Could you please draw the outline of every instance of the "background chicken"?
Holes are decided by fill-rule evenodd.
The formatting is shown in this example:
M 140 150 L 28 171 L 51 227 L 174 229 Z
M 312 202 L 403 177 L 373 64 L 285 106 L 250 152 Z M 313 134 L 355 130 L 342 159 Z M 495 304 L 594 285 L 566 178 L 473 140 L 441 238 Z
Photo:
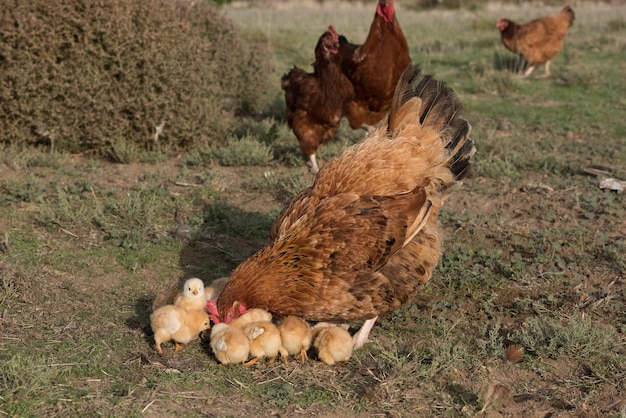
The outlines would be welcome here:
M 365 42 L 361 46 L 345 42 L 340 42 L 341 67 L 343 72 L 353 85 L 354 96 L 348 105 L 346 115 L 353 129 L 364 128 L 370 129 L 384 118 L 389 110 L 396 85 L 402 73 L 411 62 L 408 45 L 397 19 L 394 6 L 393 0 L 379 0 L 374 18 Z
M 318 147 L 334 138 L 336 132 L 348 101 L 353 95 L 352 85 L 342 73 L 338 61 L 338 34 L 333 31 L 327 31 L 320 38 L 315 48 L 315 60 L 313 64 L 314 72 L 310 74 L 296 66 L 281 78 L 281 87 L 285 91 L 286 111 L 287 121 L 297 138 L 302 150 L 309 158 L 314 172 L 319 170 L 316 158 L 316 154 Z
M 469 136 L 470 126 L 460 115 L 460 105 L 451 89 L 427 75 L 419 82 L 419 68 L 415 67 L 406 71 L 399 83 L 387 122 L 359 143 L 347 149 L 327 163 L 317 176 L 313 186 L 300 193 L 281 213 L 272 229 L 273 239 L 270 244 L 247 259 L 234 271 L 216 303 L 220 319 L 233 315 L 233 306 L 236 301 L 247 307 L 260 307 L 279 317 L 294 315 L 310 321 L 366 321 L 355 340 L 357 349 L 364 343 L 377 315 L 394 310 L 410 300 L 430 275 L 440 256 L 440 234 L 436 218 L 442 203 L 442 191 L 467 174 L 475 147 Z
M 174 340 L 176 352 L 182 350 L 181 344 L 186 344 L 198 337 L 201 332 L 210 328 L 210 321 L 208 315 L 202 310 L 188 310 L 172 305 L 165 305 L 154 311 L 150 317 L 152 330 L 153 330 L 156 349 L 159 354 L 163 354 L 161 344 L 170 340 Z
M 501 33 L 501 39 L 505 47 L 511 51 L 519 54 L 528 62 L 529 66 L 523 77 L 528 77 L 537 65 L 545 63 L 545 73 L 543 77 L 550 77 L 550 60 L 562 50 L 565 37 L 575 18 L 574 10 L 569 6 L 565 6 L 559 13 L 552 15 L 538 18 L 521 25 L 503 17 L 498 20 L 497 26 Z

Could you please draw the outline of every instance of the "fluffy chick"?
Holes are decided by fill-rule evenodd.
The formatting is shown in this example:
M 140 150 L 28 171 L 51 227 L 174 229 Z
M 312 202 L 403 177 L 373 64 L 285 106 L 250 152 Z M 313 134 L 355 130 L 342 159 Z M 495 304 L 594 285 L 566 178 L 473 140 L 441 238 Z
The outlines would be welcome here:
M 262 309 L 258 308 L 254 308 L 246 311 L 245 313 L 230 322 L 230 325 L 237 328 L 242 329 L 248 324 L 255 322 L 270 322 L 272 319 L 272 314 Z
M 347 361 L 351 357 L 353 349 L 353 339 L 346 329 L 337 325 L 326 323 L 318 323 L 312 328 L 313 345 L 317 352 L 319 359 L 327 365 L 332 365 L 338 362 Z
M 155 311 L 162 306 L 175 304 L 175 301 L 180 298 L 187 288 L 188 283 L 193 280 L 201 280 L 199 279 L 188 279 L 183 286 L 184 288 L 182 292 L 178 286 L 167 289 L 158 294 L 152 304 L 152 310 Z M 219 296 L 227 278 L 221 278 L 215 280 L 210 287 L 204 287 L 205 302 L 213 298 L 215 299 Z M 204 304 L 198 308 L 194 309 L 204 309 Z M 200 305 L 199 298 L 196 302 Z M 217 285 L 215 288 L 214 285 L 217 281 Z
M 308 360 L 307 351 L 310 347 L 312 340 L 312 335 L 311 330 L 307 322 L 296 316 L 289 316 L 283 320 L 278 327 L 281 335 L 282 343 L 285 348 L 290 355 L 299 355 L 303 364 L 307 358 Z
M 242 363 L 248 359 L 250 348 L 250 342 L 247 336 L 239 329 L 228 325 L 224 323 L 219 323 L 214 325 L 211 334 L 211 341 L 210 345 L 215 356 L 218 361 L 223 364 L 235 364 Z
M 174 305 L 187 310 L 203 310 L 206 305 L 207 298 L 205 292 L 204 283 L 199 278 L 192 278 L 185 281 L 182 292 L 177 295 L 174 300 Z
M 244 326 L 242 330 L 250 341 L 250 351 L 249 355 L 252 359 L 244 365 L 253 365 L 263 358 L 267 358 L 268 363 L 272 364 L 279 353 L 280 353 L 285 363 L 287 363 L 288 351 L 283 347 L 280 332 L 277 326 L 270 321 L 259 321 L 250 323 Z
M 172 305 L 165 305 L 154 311 L 150 317 L 152 330 L 153 330 L 156 349 L 159 354 L 163 354 L 161 344 L 174 339 L 176 352 L 182 350 L 181 344 L 186 344 L 198 337 L 201 332 L 210 328 L 210 321 L 207 313 L 202 310 L 193 310 L 187 311 L 179 307 Z

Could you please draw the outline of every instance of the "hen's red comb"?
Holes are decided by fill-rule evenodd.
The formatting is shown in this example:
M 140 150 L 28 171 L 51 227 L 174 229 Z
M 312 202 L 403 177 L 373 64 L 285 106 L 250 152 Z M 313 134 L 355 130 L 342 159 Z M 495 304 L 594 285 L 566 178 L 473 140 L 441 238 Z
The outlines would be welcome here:
M 329 25 L 328 27 L 328 31 L 332 34 L 331 35 L 334 39 L 338 39 L 338 34 L 334 28 L 334 26 L 333 25 Z
M 239 313 L 240 315 L 245 313 L 249 310 L 243 304 L 239 303 L 238 306 Z
M 219 315 L 219 311 L 217 307 L 216 302 L 213 300 L 209 300 L 205 308 L 209 315 L 209 317 L 214 324 L 216 324 L 220 323 Z

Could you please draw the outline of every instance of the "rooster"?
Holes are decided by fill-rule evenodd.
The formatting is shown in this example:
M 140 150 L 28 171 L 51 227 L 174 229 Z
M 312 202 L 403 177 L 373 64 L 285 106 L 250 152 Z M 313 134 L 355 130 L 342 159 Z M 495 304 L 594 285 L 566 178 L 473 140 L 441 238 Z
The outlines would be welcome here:
M 565 6 L 560 12 L 553 15 L 541 17 L 520 25 L 508 19 L 500 18 L 496 24 L 500 31 L 502 42 L 506 48 L 515 53 L 519 54 L 530 64 L 523 77 L 527 78 L 538 64 L 545 64 L 545 73 L 542 77 L 546 78 L 550 76 L 550 60 L 562 50 L 565 37 L 573 23 L 575 18 L 574 10 L 569 6 Z
M 340 43 L 339 52 L 343 72 L 353 85 L 354 91 L 354 97 L 350 102 L 345 115 L 353 129 L 365 128 L 369 131 L 386 116 L 389 110 L 395 87 L 402 73 L 411 63 L 408 45 L 396 16 L 393 0 L 379 0 L 374 18 L 365 42 L 359 46 L 348 42 L 344 38 Z
M 338 50 L 339 42 L 337 33 L 333 31 L 326 31 L 319 39 L 315 49 L 315 60 L 313 64 L 314 72 L 310 74 L 296 66 L 281 78 L 281 87 L 285 91 L 286 111 L 287 121 L 297 138 L 302 150 L 309 158 L 313 172 L 319 171 L 316 156 L 318 147 L 334 138 L 349 99 L 353 96 L 353 89 L 351 84 L 341 72 L 339 65 Z
M 470 158 L 476 149 L 469 137 L 470 125 L 460 114 L 461 108 L 453 91 L 429 75 L 421 78 L 419 67 L 407 68 L 398 84 L 387 120 L 361 142 L 348 148 L 328 162 L 319 172 L 312 186 L 302 192 L 281 211 L 272 229 L 272 240 L 267 246 L 251 256 L 235 269 L 218 299 L 206 305 L 213 322 L 228 322 L 241 313 L 241 307 L 265 309 L 279 318 L 294 315 L 306 320 L 335 322 L 366 321 L 354 337 L 355 349 L 363 346 L 378 315 L 395 310 L 412 299 L 431 275 L 441 253 L 440 245 L 441 237 L 437 219 L 443 201 L 442 192 L 469 172 Z

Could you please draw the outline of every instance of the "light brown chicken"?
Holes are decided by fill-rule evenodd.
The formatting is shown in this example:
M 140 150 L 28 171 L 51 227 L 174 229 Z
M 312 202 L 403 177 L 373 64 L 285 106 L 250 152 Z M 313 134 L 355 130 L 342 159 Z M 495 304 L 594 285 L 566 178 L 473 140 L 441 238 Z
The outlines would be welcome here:
M 307 322 L 296 316 L 289 316 L 282 320 L 278 327 L 279 329 L 283 345 L 287 351 L 289 355 L 298 355 L 303 363 L 308 357 L 307 352 L 311 344 L 312 338 L 311 329 Z
M 214 324 L 211 334 L 211 340 L 210 344 L 213 352 L 217 360 L 223 364 L 240 364 L 245 362 L 248 358 L 250 350 L 250 342 L 247 336 L 239 329 L 228 325 L 224 323 Z
M 151 314 L 150 318 L 151 322 L 151 327 L 153 331 L 156 349 L 159 354 L 163 354 L 161 344 L 174 339 L 176 352 L 182 350 L 181 344 L 186 344 L 198 337 L 201 332 L 210 328 L 210 321 L 208 315 L 202 310 L 186 310 L 173 305 L 166 305 L 159 308 Z
M 353 99 L 349 102 L 345 115 L 353 129 L 364 128 L 370 130 L 379 122 L 385 118 L 390 108 L 396 85 L 402 73 L 411 63 L 408 44 L 397 19 L 393 0 L 379 0 L 374 18 L 365 41 L 361 46 L 340 40 L 339 49 L 342 71 L 351 82 L 354 90 Z
M 253 322 L 248 324 L 243 327 L 242 331 L 247 336 L 250 341 L 250 351 L 249 355 L 252 359 L 244 365 L 253 365 L 265 357 L 270 364 L 274 362 L 278 354 L 281 354 L 284 362 L 287 363 L 288 352 L 282 345 L 281 335 L 276 325 L 269 321 L 261 321 L 259 322 Z
M 437 217 L 443 202 L 443 191 L 468 173 L 475 147 L 469 137 L 470 126 L 461 116 L 461 108 L 452 90 L 430 76 L 421 77 L 418 67 L 406 71 L 399 83 L 387 121 L 358 144 L 350 147 L 327 163 L 319 172 L 312 187 L 305 190 L 283 209 L 272 229 L 272 241 L 236 268 L 216 303 L 211 301 L 217 320 L 228 321 L 237 315 L 234 308 L 235 301 L 249 308 L 263 308 L 278 318 L 293 315 L 312 321 L 366 321 L 354 340 L 356 349 L 364 344 L 377 316 L 394 310 L 411 300 L 430 276 L 439 259 L 441 238 Z
M 346 329 L 340 326 L 332 324 L 320 322 L 314 326 L 312 330 L 313 336 L 313 345 L 321 361 L 328 365 L 332 365 L 338 362 L 348 361 L 352 355 L 353 349 L 353 338 Z
M 541 17 L 530 21 L 524 24 L 518 24 L 508 19 L 502 18 L 498 20 L 497 26 L 501 33 L 501 40 L 505 47 L 511 51 L 519 54 L 528 62 L 529 66 L 523 76 L 527 78 L 538 64 L 545 64 L 545 72 L 543 77 L 550 77 L 550 60 L 562 50 L 564 43 L 564 39 L 575 19 L 575 14 L 571 6 L 565 6 L 560 12 L 553 15 Z

